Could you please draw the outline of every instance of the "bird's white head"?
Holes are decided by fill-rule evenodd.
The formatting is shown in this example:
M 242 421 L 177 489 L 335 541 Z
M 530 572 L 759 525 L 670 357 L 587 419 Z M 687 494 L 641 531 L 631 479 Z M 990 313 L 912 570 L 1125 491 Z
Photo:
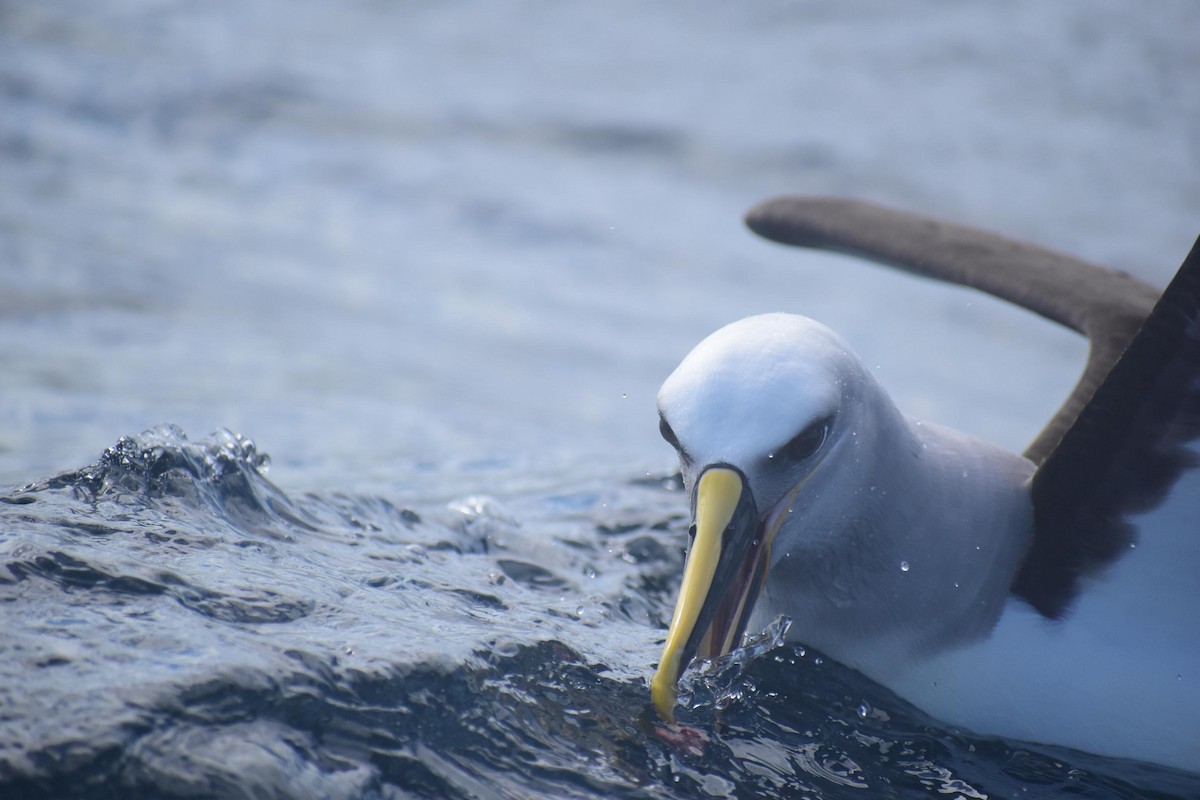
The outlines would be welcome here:
M 865 473 L 878 467 L 869 456 L 878 437 L 907 429 L 899 413 L 844 340 L 821 324 L 801 316 L 779 313 L 751 317 L 726 326 L 702 341 L 667 379 L 657 396 L 663 436 L 678 452 L 685 483 L 692 497 L 693 527 L 685 573 L 662 660 L 652 685 L 655 705 L 670 719 L 678 676 L 694 656 L 708 657 L 723 654 L 738 644 L 772 563 L 792 551 L 796 537 L 805 536 L 805 546 L 820 546 L 821 537 L 836 539 L 841 527 L 836 517 L 845 514 L 843 487 L 868 483 Z
M 748 474 L 771 473 L 809 447 L 817 449 L 842 410 L 856 400 L 863 373 L 861 364 L 844 340 L 828 328 L 803 316 L 779 313 L 749 317 L 717 330 L 694 348 L 662 385 L 657 399 L 663 435 L 677 450 L 690 488 L 698 470 L 717 463 L 735 466 Z M 760 503 L 774 498 L 759 496 Z

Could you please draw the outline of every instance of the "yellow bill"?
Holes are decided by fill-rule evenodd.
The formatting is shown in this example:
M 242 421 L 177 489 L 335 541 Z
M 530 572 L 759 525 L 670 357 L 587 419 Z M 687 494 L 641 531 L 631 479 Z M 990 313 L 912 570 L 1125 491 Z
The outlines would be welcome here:
M 738 591 L 732 606 L 732 616 L 739 619 L 713 619 L 723 607 L 731 605 L 723 600 L 729 588 L 720 578 L 729 571 L 729 561 L 742 562 L 737 556 L 747 550 L 731 539 L 752 539 L 757 522 L 754 516 L 753 504 L 740 473 L 730 468 L 712 467 L 702 473 L 696 485 L 694 513 L 695 536 L 688 553 L 682 583 L 659 666 L 651 682 L 651 699 L 658 713 L 666 720 L 673 721 L 679 676 L 695 654 L 702 640 L 707 640 L 706 655 L 716 655 L 731 648 L 740 635 L 753 600 L 748 591 Z M 757 552 L 759 542 L 755 541 L 750 549 Z M 754 595 L 760 580 L 754 580 Z

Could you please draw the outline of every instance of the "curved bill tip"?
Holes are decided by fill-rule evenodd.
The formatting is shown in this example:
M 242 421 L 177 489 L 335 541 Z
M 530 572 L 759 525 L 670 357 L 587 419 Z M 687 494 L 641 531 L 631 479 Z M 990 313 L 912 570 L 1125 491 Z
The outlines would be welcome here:
M 675 707 L 678 693 L 677 685 L 680 672 L 679 661 L 679 655 L 675 653 L 673 657 L 663 659 L 651 681 L 651 698 L 653 706 L 661 718 L 670 723 L 675 722 Z

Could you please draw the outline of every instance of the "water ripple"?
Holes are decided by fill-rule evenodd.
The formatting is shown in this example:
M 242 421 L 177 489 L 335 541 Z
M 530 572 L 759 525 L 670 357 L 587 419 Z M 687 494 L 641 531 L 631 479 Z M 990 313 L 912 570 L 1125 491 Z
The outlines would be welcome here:
M 0 643 L 0 795 L 21 796 L 421 797 L 903 797 L 935 792 L 973 798 L 1083 790 L 1093 797 L 1197 795 L 1197 778 L 1137 765 L 1116 768 L 1100 759 L 949 733 L 870 682 L 809 651 L 783 644 L 783 622 L 749 647 L 688 672 L 680 727 L 665 726 L 652 713 L 646 683 L 659 651 L 680 570 L 686 530 L 678 487 L 662 477 L 573 487 L 497 500 L 481 496 L 416 507 L 389 498 L 333 493 L 287 494 L 265 478 L 266 458 L 245 438 L 224 431 L 196 442 L 167 426 L 122 439 L 90 466 L 29 485 L 0 500 L 0 598 L 6 632 Z

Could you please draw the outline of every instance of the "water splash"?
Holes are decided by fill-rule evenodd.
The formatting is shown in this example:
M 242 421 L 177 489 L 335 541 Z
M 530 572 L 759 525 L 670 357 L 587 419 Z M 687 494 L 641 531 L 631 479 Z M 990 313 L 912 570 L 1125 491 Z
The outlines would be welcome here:
M 721 710 L 754 697 L 758 688 L 745 674 L 750 664 L 768 652 L 782 646 L 791 623 L 791 618 L 780 614 L 759 633 L 745 637 L 743 645 L 720 657 L 700 660 L 686 670 L 680 679 L 679 702 L 682 707 L 696 711 L 710 707 Z
M 201 442 L 191 442 L 179 426 L 167 424 L 151 428 L 138 435 L 122 436 L 115 445 L 107 448 L 95 464 L 22 488 L 26 491 L 71 485 L 95 500 L 107 495 L 141 494 L 153 497 L 179 493 L 184 487 L 199 484 L 219 484 L 232 476 L 245 477 L 250 474 L 265 475 L 270 463 L 269 456 L 258 452 L 253 440 L 227 430 L 219 430 Z

